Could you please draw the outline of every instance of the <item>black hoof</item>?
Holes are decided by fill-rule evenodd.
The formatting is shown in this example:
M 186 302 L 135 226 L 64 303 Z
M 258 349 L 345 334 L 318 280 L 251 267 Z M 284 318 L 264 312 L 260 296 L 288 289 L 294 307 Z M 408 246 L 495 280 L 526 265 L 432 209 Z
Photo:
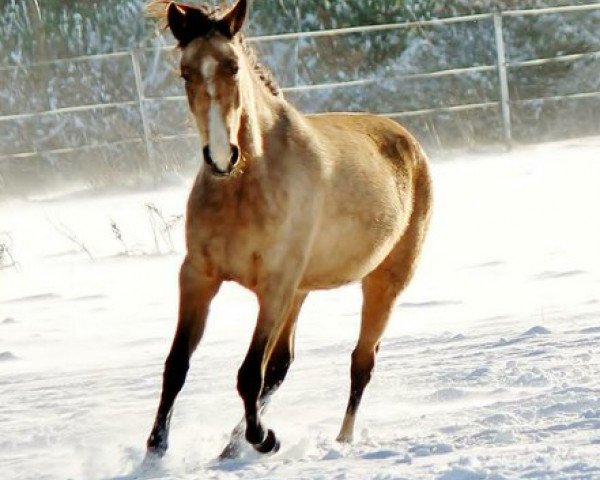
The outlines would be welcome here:
M 262 443 L 254 445 L 255 450 L 262 454 L 273 453 L 277 453 L 280 448 L 280 443 L 274 434 L 273 430 L 269 429 L 267 435 L 265 439 Z
M 163 458 L 166 453 L 167 448 L 154 448 L 148 447 L 146 453 L 145 458 L 149 460 L 155 460 Z
M 168 448 L 168 442 L 164 437 L 160 435 L 156 435 L 152 434 L 147 442 L 147 457 L 156 457 L 160 458 L 164 456 Z
M 249 444 L 255 445 L 263 443 L 266 439 L 266 435 L 264 429 L 260 423 L 254 428 L 248 428 L 247 427 L 245 437 Z

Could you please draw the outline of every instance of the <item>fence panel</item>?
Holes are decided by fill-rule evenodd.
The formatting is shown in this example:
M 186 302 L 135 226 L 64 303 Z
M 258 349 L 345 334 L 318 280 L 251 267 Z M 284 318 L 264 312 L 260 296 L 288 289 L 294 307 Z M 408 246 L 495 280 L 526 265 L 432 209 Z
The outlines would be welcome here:
M 524 18 L 541 21 L 549 15 L 571 15 L 577 20 L 583 15 L 600 15 L 600 4 L 596 4 L 525 10 L 515 10 L 430 20 L 258 36 L 249 39 L 272 67 L 288 98 L 305 112 L 319 112 L 333 109 L 368 110 L 400 120 L 440 147 L 461 138 L 480 143 L 499 142 L 512 143 L 514 134 L 537 123 L 550 131 L 557 130 L 559 111 L 566 111 L 597 124 L 600 101 L 600 38 L 597 51 L 569 52 L 549 51 L 547 58 L 512 57 L 512 28 Z M 1 177 L 21 165 L 20 177 L 26 177 L 36 170 L 47 172 L 49 165 L 64 177 L 73 164 L 99 165 L 88 184 L 102 184 L 103 179 L 119 176 L 106 174 L 112 169 L 157 178 L 170 171 L 180 174 L 195 170 L 198 147 L 178 80 L 172 72 L 178 62 L 170 46 L 41 62 L 23 67 L 0 67 L 0 96 L 3 114 L 0 118 L 0 185 L 8 185 Z M 416 71 L 406 51 L 412 48 L 433 69 Z M 418 30 L 427 42 L 409 42 L 395 32 Z M 580 74 L 574 90 L 556 82 L 566 73 Z M 467 48 L 470 54 L 456 62 L 454 52 Z M 114 156 L 123 155 L 122 165 Z

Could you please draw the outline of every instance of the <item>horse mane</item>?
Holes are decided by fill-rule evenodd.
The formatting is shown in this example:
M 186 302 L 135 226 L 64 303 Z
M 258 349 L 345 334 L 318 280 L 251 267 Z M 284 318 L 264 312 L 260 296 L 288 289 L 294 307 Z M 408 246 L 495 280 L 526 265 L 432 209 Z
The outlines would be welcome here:
M 269 68 L 259 62 L 256 51 L 248 42 L 244 33 L 240 32 L 237 36 L 243 51 L 249 63 L 263 84 L 270 92 L 274 96 L 282 97 L 283 93 Z M 147 15 L 157 19 L 159 23 L 159 27 L 163 30 L 168 29 L 167 12 L 167 8 L 171 1 L 169 0 L 151 0 L 146 6 L 146 11 Z M 224 1 L 219 5 L 214 6 L 205 4 L 199 5 L 190 5 L 208 15 L 210 19 L 217 21 L 220 15 L 229 8 Z

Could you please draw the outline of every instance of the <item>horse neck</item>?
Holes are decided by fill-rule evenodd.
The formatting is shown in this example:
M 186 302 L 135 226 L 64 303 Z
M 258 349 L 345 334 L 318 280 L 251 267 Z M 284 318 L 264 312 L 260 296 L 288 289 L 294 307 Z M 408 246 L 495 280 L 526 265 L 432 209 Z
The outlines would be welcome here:
M 281 96 L 275 96 L 264 84 L 252 68 L 249 68 L 243 81 L 242 90 L 242 99 L 243 109 L 240 134 L 240 145 L 242 153 L 250 164 L 249 167 L 264 163 L 267 159 L 269 153 L 265 149 L 265 145 L 273 145 L 280 142 L 280 131 L 279 127 L 283 119 L 287 119 L 292 108 Z

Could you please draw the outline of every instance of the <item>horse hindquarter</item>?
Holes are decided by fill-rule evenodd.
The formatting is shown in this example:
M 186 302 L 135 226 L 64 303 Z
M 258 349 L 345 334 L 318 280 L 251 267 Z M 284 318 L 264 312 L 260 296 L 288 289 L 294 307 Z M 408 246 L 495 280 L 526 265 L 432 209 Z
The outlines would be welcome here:
M 415 167 L 413 155 L 403 150 L 405 131 L 398 125 L 375 116 L 357 115 L 324 115 L 310 117 L 319 131 L 326 149 L 326 161 L 331 163 L 327 175 L 320 221 L 303 282 L 305 288 L 330 288 L 361 279 L 379 265 L 395 246 L 407 228 L 413 207 L 414 185 L 413 178 Z

